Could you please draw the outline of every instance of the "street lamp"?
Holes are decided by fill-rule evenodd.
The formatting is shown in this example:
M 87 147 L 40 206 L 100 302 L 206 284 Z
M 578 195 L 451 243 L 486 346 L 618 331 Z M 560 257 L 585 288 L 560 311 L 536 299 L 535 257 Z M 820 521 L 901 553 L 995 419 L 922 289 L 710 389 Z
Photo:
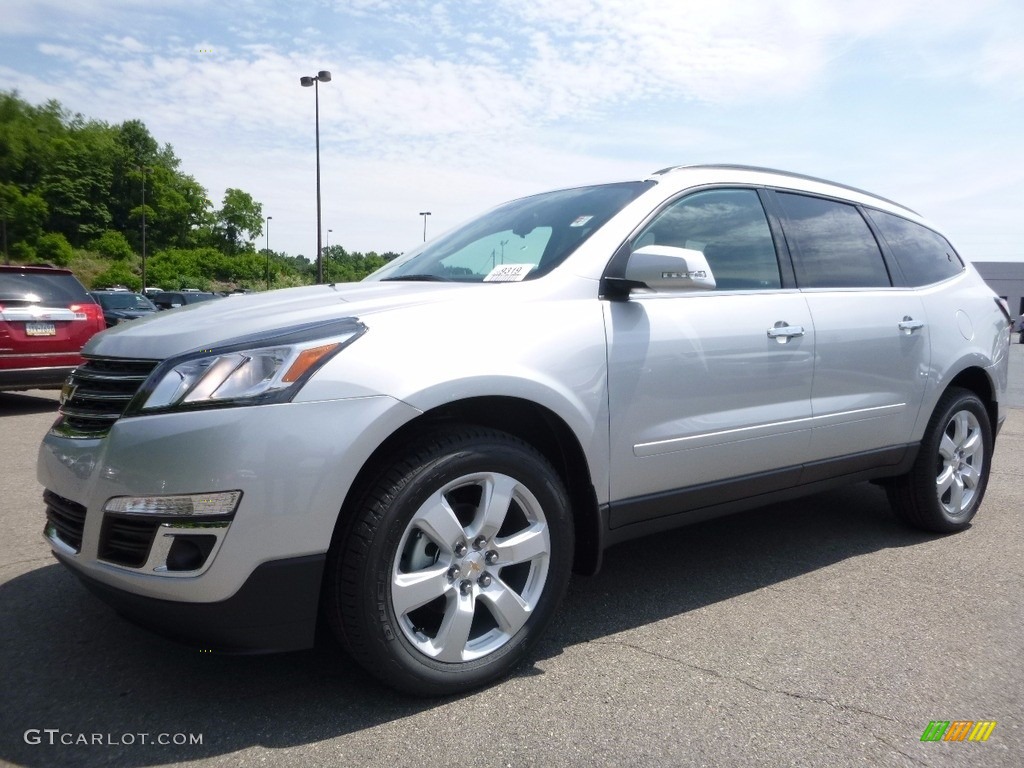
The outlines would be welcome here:
M 270 260 L 269 237 L 269 222 L 273 217 L 268 215 L 266 218 L 266 280 L 267 290 L 270 291 Z
M 316 157 L 316 185 L 317 207 L 317 283 L 322 284 L 324 278 L 322 254 L 321 203 L 319 136 L 319 120 L 318 87 L 319 82 L 330 82 L 331 78 L 330 71 L 318 71 L 317 76 L 306 76 L 300 77 L 300 84 L 304 87 L 314 86 L 315 92 Z
M 329 235 L 334 231 L 328 228 L 327 233 L 325 253 L 326 257 L 325 261 L 326 273 L 326 279 L 329 284 L 330 281 L 329 266 L 330 254 L 330 250 Z
M 427 217 L 431 215 L 431 211 L 425 211 L 418 214 L 423 217 L 423 241 L 426 242 L 426 235 Z
M 146 214 L 145 191 L 145 181 L 146 175 L 152 171 L 152 168 L 143 165 L 136 168 L 141 172 L 142 190 L 142 238 L 141 242 L 142 264 L 141 276 L 142 284 L 142 291 L 144 295 L 147 286 L 146 267 Z

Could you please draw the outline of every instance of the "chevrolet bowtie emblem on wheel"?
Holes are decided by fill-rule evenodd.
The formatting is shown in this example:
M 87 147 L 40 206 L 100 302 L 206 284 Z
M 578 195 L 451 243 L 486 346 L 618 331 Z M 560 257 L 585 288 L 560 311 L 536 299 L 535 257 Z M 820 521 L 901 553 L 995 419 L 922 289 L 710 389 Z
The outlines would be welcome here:
M 64 383 L 61 390 L 59 403 L 63 406 L 74 397 L 77 386 L 69 380 Z

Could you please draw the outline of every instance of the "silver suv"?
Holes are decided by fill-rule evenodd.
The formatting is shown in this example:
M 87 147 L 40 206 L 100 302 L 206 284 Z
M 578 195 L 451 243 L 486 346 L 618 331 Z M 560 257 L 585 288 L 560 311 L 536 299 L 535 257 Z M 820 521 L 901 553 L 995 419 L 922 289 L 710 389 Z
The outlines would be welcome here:
M 231 652 L 308 648 L 322 618 L 356 659 L 387 684 L 418 694 L 450 694 L 494 681 L 527 655 L 558 607 L 572 572 L 595 573 L 604 549 L 624 540 L 841 484 L 872 480 L 885 484 L 896 514 L 926 531 L 966 529 L 981 506 L 1003 409 L 1010 327 L 1007 309 L 939 232 L 906 207 L 848 187 L 776 171 L 716 166 L 665 169 L 644 180 L 563 190 L 512 201 L 393 261 L 361 283 L 299 288 L 200 304 L 115 327 L 93 339 L 62 393 L 61 415 L 41 445 L 37 467 L 46 502 L 45 535 L 58 559 L 126 617 L 181 640 Z

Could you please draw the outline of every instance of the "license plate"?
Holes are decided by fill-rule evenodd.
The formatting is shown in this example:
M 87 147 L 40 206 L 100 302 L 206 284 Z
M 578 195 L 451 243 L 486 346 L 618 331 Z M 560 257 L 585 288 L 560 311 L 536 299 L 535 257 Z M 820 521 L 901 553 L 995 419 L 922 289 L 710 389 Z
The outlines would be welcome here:
M 26 335 L 31 336 L 51 336 L 56 335 L 56 331 L 55 324 L 51 322 L 28 322 L 26 325 Z

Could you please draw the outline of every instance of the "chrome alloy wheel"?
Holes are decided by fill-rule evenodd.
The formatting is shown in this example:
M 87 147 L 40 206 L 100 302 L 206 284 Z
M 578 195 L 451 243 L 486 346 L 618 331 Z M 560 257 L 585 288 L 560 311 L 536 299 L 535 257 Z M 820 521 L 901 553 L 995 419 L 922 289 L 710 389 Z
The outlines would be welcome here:
M 939 444 L 938 469 L 936 480 L 936 491 L 939 503 L 949 516 L 957 517 L 971 509 L 982 475 L 985 457 L 982 429 L 977 417 L 969 410 L 960 410 L 953 414 L 946 426 Z
M 390 598 L 403 635 L 419 652 L 438 661 L 456 663 L 472 661 L 502 648 L 524 626 L 545 590 L 551 553 L 550 535 L 542 506 L 525 485 L 506 474 L 477 473 L 457 478 L 431 495 L 416 511 L 403 534 L 392 569 Z

